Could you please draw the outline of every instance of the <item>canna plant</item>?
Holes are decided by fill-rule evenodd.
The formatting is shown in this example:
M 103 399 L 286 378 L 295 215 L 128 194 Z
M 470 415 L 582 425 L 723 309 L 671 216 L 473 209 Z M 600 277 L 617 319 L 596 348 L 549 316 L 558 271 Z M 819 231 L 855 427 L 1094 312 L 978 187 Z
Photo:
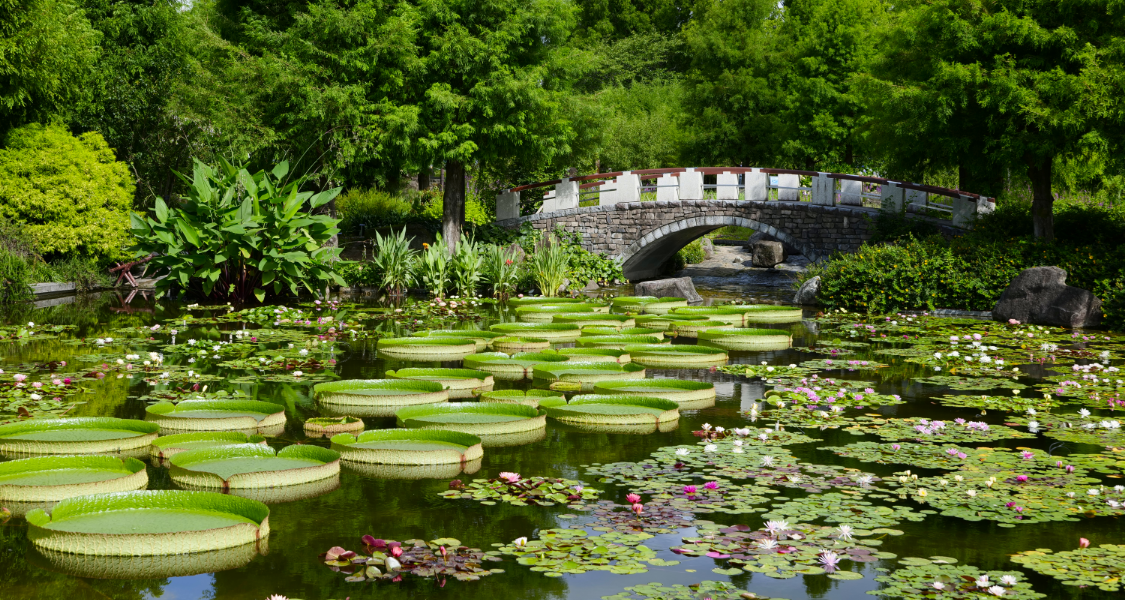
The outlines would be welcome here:
M 440 234 L 437 234 L 433 245 L 424 245 L 424 249 L 417 263 L 417 275 L 424 287 L 432 293 L 435 298 L 443 297 L 449 282 L 450 260 L 447 248 Z
M 480 282 L 483 263 L 483 258 L 481 254 L 481 245 L 476 243 L 469 235 L 461 239 L 451 259 L 451 276 L 458 295 L 467 298 L 475 297 Z
M 532 277 L 543 296 L 554 297 L 564 282 L 569 268 L 569 253 L 565 245 L 555 238 L 554 234 L 549 234 L 546 239 L 542 240 L 536 247 L 529 260 Z
M 410 241 L 406 236 L 406 227 L 401 231 L 383 236 L 377 232 L 374 251 L 373 266 L 381 273 L 380 286 L 386 290 L 388 294 L 395 296 L 405 295 L 406 290 L 415 282 L 415 264 L 418 253 L 410 248 Z
M 162 198 L 157 198 L 153 216 L 130 213 L 131 230 L 135 237 L 134 256 L 141 257 L 153 254 L 157 256 L 150 263 L 157 273 L 168 275 L 156 282 L 158 297 L 175 287 L 211 298 L 247 301 L 252 295 L 262 302 L 267 295 L 298 295 L 301 289 L 314 294 L 329 283 L 346 284 L 331 268 L 341 250 L 325 245 L 338 231 L 338 220 L 313 212 L 337 197 L 340 187 L 321 192 L 301 191 L 305 177 L 287 178 L 289 167 L 284 161 L 269 171 L 251 173 L 220 158 L 218 169 L 195 160 L 191 179 L 176 173 L 188 186 L 186 198 L 170 207 Z
M 498 245 L 488 245 L 483 249 L 484 261 L 484 279 L 491 284 L 494 297 L 501 301 L 505 301 L 516 292 L 517 286 L 520 279 L 520 265 L 517 261 L 517 255 L 507 247 Z

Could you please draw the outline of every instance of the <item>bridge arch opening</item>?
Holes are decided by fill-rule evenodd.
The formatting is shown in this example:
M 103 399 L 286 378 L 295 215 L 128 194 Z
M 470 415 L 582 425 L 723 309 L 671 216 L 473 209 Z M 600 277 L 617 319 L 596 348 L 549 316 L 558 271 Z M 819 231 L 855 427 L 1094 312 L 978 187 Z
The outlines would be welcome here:
M 661 276 L 660 267 L 678 251 L 693 241 L 714 230 L 727 226 L 736 226 L 766 233 L 801 250 L 804 255 L 812 261 L 817 258 L 811 248 L 804 241 L 795 239 L 785 232 L 763 223 L 742 217 L 730 216 L 707 216 L 686 219 L 666 224 L 649 232 L 628 247 L 622 255 L 623 273 L 630 280 L 652 279 Z

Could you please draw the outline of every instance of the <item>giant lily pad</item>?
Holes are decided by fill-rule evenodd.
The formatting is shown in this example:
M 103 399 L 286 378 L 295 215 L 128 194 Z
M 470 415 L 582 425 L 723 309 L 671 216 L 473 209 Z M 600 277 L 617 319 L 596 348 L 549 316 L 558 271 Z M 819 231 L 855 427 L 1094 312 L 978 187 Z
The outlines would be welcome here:
M 568 423 L 592 425 L 622 425 L 668 423 L 679 419 L 679 406 L 676 402 L 662 398 L 634 395 L 612 394 L 603 395 L 591 394 L 576 396 L 568 402 L 562 398 L 549 398 L 541 401 L 540 405 L 550 417 Z
M 419 361 L 449 361 L 461 359 L 477 351 L 477 344 L 473 339 L 457 338 L 383 338 L 377 341 L 377 349 L 380 356 L 393 359 Z
M 222 549 L 186 554 L 171 554 L 159 556 L 103 556 L 62 552 L 36 547 L 31 548 L 27 556 L 28 563 L 36 567 L 65 574 L 74 577 L 94 579 L 145 580 L 208 574 L 244 567 L 257 556 L 268 552 L 268 538 L 262 538 L 257 542 Z
M 186 400 L 176 404 L 162 402 L 146 407 L 146 419 L 159 425 L 163 430 L 196 431 L 236 431 L 271 432 L 284 426 L 286 419 L 284 406 L 265 402 L 248 400 L 220 401 L 198 400 Z
M 144 463 L 134 458 L 120 458 L 105 456 L 42 456 L 0 463 L 0 503 L 34 503 L 56 501 L 75 496 L 143 489 L 147 484 L 148 478 Z
M 604 327 L 627 328 L 634 327 L 636 322 L 632 316 L 600 313 L 564 313 L 553 315 L 552 323 L 558 324 L 573 325 L 583 328 L 593 326 Z
M 584 347 L 580 348 L 563 348 L 556 351 L 561 355 L 567 357 L 570 362 L 614 362 L 622 364 L 631 362 L 631 357 L 626 351 L 617 349 L 607 348 L 597 348 Z
M 545 339 L 555 343 L 564 343 L 576 341 L 581 335 L 579 326 L 574 324 L 552 323 L 505 323 L 492 325 L 490 330 L 508 335 L 531 337 Z
M 73 497 L 62 501 L 49 514 L 38 508 L 26 516 L 29 526 L 28 537 L 37 547 L 68 553 L 119 556 L 143 556 L 192 553 L 251 544 L 269 535 L 268 507 L 261 502 L 218 493 L 189 491 L 137 491 Z
M 441 383 L 434 381 L 416 381 L 397 379 L 377 379 L 373 380 L 346 380 L 317 384 L 313 390 L 320 403 L 348 411 L 356 416 L 379 417 L 390 417 L 398 410 L 407 406 L 440 404 L 448 401 L 449 393 Z
M 406 429 L 402 430 L 376 430 L 364 432 L 357 437 L 346 433 L 332 437 L 332 446 L 345 461 L 391 465 L 424 465 L 463 464 L 479 460 L 483 455 L 481 439 L 476 436 L 455 431 Z
M 538 352 L 550 349 L 551 343 L 549 340 L 543 338 L 519 336 L 510 336 L 504 335 L 493 340 L 493 348 L 498 352 L 511 354 L 525 352 Z
M 146 449 L 156 438 L 160 428 L 157 424 L 134 420 L 99 417 L 92 418 L 36 419 L 0 425 L 0 451 L 9 454 L 71 454 L 108 453 Z
M 550 390 L 543 390 L 534 389 L 525 391 L 519 390 L 497 390 L 481 394 L 480 399 L 481 403 L 505 403 L 524 404 L 537 409 L 541 400 L 553 397 L 560 398 L 565 397 L 563 393 Z
M 566 303 L 562 304 L 540 304 L 517 307 L 515 313 L 520 321 L 532 323 L 550 323 L 555 315 L 560 314 L 593 313 L 601 313 L 608 312 L 609 307 L 605 305 L 595 305 L 584 303 Z
M 714 405 L 716 396 L 714 384 L 698 381 L 671 379 L 644 379 L 638 380 L 604 381 L 594 384 L 593 392 L 597 394 L 628 394 L 664 398 L 676 402 L 681 409 L 694 409 L 710 407 Z
M 576 303 L 580 304 L 587 301 L 583 298 L 557 297 L 537 296 L 521 296 L 509 299 L 508 304 L 514 307 L 531 306 L 536 305 L 565 304 Z
M 701 306 L 697 307 L 682 307 L 674 309 L 668 314 L 678 316 L 686 316 L 705 317 L 711 320 L 732 325 L 736 327 L 743 327 L 746 323 L 744 315 L 747 312 L 746 307 L 724 306 Z
M 183 451 L 227 445 L 252 443 L 265 444 L 265 438 L 259 435 L 250 435 L 240 432 L 209 432 L 193 432 L 159 437 L 152 442 L 151 453 L 154 458 L 161 459 L 167 459 Z
M 698 338 L 701 345 L 709 345 L 728 350 L 752 351 L 779 350 L 791 347 L 791 338 L 785 331 L 773 329 L 753 329 L 732 327 L 734 328 L 705 329 L 698 332 Z
M 277 451 L 267 445 L 251 444 L 242 444 L 190 450 L 176 454 L 169 460 L 171 479 L 178 484 L 195 488 L 209 488 L 226 490 L 238 488 L 269 488 L 303 484 L 325 479 L 338 475 L 340 454 L 334 451 L 311 445 L 292 445 Z
M 489 445 L 485 436 L 521 433 L 544 429 L 546 415 L 529 406 L 518 404 L 489 403 L 483 404 L 461 403 L 462 404 L 418 406 L 400 409 L 396 414 L 399 426 L 403 427 L 423 429 L 440 429 L 465 433 L 482 437 L 485 442 L 485 447 Z
M 331 437 L 340 433 L 348 433 L 357 434 L 365 429 L 365 423 L 359 418 L 348 416 L 340 416 L 338 417 L 317 417 L 306 420 L 304 424 L 304 431 L 307 436 L 315 438 L 322 437 Z
M 634 345 L 661 345 L 671 343 L 667 340 L 664 340 L 662 333 L 659 337 L 652 335 L 601 335 L 589 336 L 583 335 L 576 342 L 579 347 L 608 348 L 617 349 L 622 349 L 627 346 Z
M 449 399 L 468 398 L 493 389 L 494 383 L 492 375 L 482 371 L 467 369 L 428 368 L 404 368 L 397 371 L 386 371 L 386 377 L 393 379 L 404 379 L 416 381 L 435 381 L 441 384 L 449 393 Z
M 799 307 L 790 307 L 771 305 L 746 305 L 738 308 L 746 308 L 743 314 L 744 324 L 759 323 L 792 323 L 799 322 L 803 316 L 803 310 Z
M 668 314 L 662 315 L 642 315 L 635 318 L 637 326 L 660 329 L 666 331 L 672 330 L 674 324 L 678 323 L 683 324 L 700 323 L 714 327 L 721 327 L 728 324 L 710 319 L 705 316 L 691 316 Z M 694 335 L 686 336 L 687 337 L 694 337 Z
M 476 351 L 480 352 L 492 345 L 496 338 L 503 336 L 497 332 L 474 330 L 427 330 L 414 333 L 413 336 L 434 339 L 439 338 L 446 339 L 450 338 L 461 339 L 472 339 L 476 344 Z
M 594 385 L 599 381 L 642 379 L 645 377 L 645 367 L 632 363 L 622 364 L 604 363 L 595 363 L 538 364 L 534 368 L 534 379 L 537 384 L 549 386 L 559 382 L 566 382 L 580 384 L 581 391 L 592 391 Z
M 729 357 L 726 352 L 710 347 L 682 344 L 671 345 L 655 344 L 645 344 L 641 345 L 628 345 L 623 348 L 630 355 L 632 362 L 654 368 L 702 368 L 725 365 Z
M 586 326 L 582 328 L 582 337 L 611 336 L 649 336 L 656 337 L 659 341 L 664 339 L 664 330 L 656 328 L 632 327 L 623 328 L 600 326 Z
M 519 353 L 511 355 L 499 352 L 475 354 L 465 358 L 464 365 L 469 368 L 490 373 L 497 379 L 506 380 L 519 380 L 532 377 L 535 365 L 546 363 L 561 363 L 569 361 L 566 356 L 553 352 L 544 351 L 533 353 Z
M 612 309 L 623 312 L 637 313 L 644 312 L 649 314 L 662 315 L 667 313 L 672 309 L 689 305 L 685 298 L 675 297 L 631 296 L 623 296 L 612 299 Z

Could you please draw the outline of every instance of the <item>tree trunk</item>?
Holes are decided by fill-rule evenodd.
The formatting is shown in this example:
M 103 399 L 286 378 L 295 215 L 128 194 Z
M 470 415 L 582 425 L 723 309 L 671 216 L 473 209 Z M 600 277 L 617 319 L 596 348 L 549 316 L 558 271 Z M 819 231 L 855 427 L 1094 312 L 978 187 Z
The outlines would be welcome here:
M 458 161 L 448 160 L 446 165 L 443 206 L 442 234 L 451 255 L 456 249 L 464 222 L 465 214 L 465 188 L 464 165 Z
M 420 191 L 424 191 L 430 188 L 430 169 L 428 165 L 419 172 L 418 177 L 418 188 Z
M 1052 168 L 1053 161 L 1051 157 L 1036 157 L 1028 161 L 1028 176 L 1031 182 L 1033 197 L 1032 212 L 1034 233 L 1034 237 L 1050 241 L 1054 240 L 1053 215 Z

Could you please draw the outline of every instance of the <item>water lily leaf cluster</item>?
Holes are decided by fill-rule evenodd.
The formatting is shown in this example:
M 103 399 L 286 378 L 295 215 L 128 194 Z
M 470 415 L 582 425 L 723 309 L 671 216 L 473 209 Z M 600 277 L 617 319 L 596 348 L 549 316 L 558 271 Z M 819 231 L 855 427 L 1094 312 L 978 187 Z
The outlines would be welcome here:
M 700 583 L 687 586 L 681 584 L 665 585 L 658 582 L 627 587 L 620 593 L 607 596 L 602 596 L 602 600 L 697 600 L 701 598 L 709 598 L 713 600 L 785 600 L 780 598 L 763 596 L 748 592 L 726 582 L 704 581 Z
M 1024 426 L 1031 432 L 1041 432 L 1046 436 L 1066 442 L 1113 446 L 1125 445 L 1125 432 L 1122 428 L 1122 419 L 1125 419 L 1125 413 L 1111 416 L 1095 416 L 1083 408 L 1083 412 L 1067 414 L 1039 414 L 1032 416 L 1012 418 L 1012 423 Z
M 1001 395 L 945 395 L 935 399 L 944 406 L 1013 412 L 1025 412 L 1029 409 L 1037 411 L 1048 411 L 1061 405 L 1060 401 L 1049 394 L 1040 394 L 1032 392 L 1025 394 Z
M 1017 600 L 1034 600 L 1046 596 L 1033 590 L 1029 583 L 1024 580 L 1022 573 L 1006 571 L 983 571 L 973 566 L 946 564 L 940 560 L 924 565 L 907 565 L 876 577 L 875 581 L 882 584 L 879 589 L 868 591 L 869 594 L 894 598 L 937 598 L 957 600 L 974 600 L 1000 597 Z
M 1011 556 L 1012 561 L 1026 568 L 1061 581 L 1065 585 L 1084 587 L 1095 587 L 1106 592 L 1117 592 L 1121 590 L 1122 580 L 1125 575 L 1125 545 L 1103 544 L 1098 546 L 1058 552 L 1047 549 L 1039 549 L 1017 553 Z
M 444 579 L 448 577 L 461 581 L 476 581 L 482 577 L 504 570 L 484 568 L 483 563 L 502 560 L 477 548 L 472 548 L 462 545 L 460 541 L 452 538 L 442 538 L 429 541 L 415 540 L 399 541 L 376 539 L 369 535 L 362 538 L 363 549 L 368 554 L 362 554 L 339 547 L 333 547 L 320 556 L 325 564 L 334 571 L 346 574 L 349 582 L 401 581 L 403 575 L 408 574 L 419 577 Z
M 601 490 L 585 487 L 580 482 L 566 479 L 534 476 L 521 479 L 517 474 L 508 474 L 509 479 L 502 476 L 494 479 L 476 479 L 469 483 L 451 484 L 452 489 L 438 494 L 449 499 L 467 499 L 477 501 L 487 505 L 494 505 L 501 502 L 515 506 L 553 506 L 557 504 L 579 507 L 588 501 L 596 501 L 600 494 Z
M 858 434 L 873 434 L 887 440 L 912 440 L 929 443 L 985 442 L 1021 438 L 1034 438 L 1036 435 L 1002 425 L 995 425 L 958 418 L 952 421 L 933 420 L 922 418 L 887 419 L 863 416 L 855 418 L 856 423 L 847 429 Z
M 877 505 L 859 498 L 833 492 L 813 495 L 772 506 L 768 512 L 763 513 L 762 518 L 776 520 L 804 520 L 811 521 L 822 519 L 827 523 L 837 523 L 849 525 L 858 529 L 874 529 L 893 526 L 905 521 L 920 522 L 935 511 L 916 511 L 908 506 L 899 505 L 889 506 Z
M 550 529 L 540 531 L 536 540 L 525 541 L 499 546 L 497 553 L 514 556 L 519 563 L 530 567 L 532 571 L 541 572 L 550 577 L 559 577 L 565 574 L 578 574 L 590 571 L 606 571 L 616 574 L 639 574 L 648 572 L 647 566 L 666 566 L 679 564 L 679 561 L 671 561 L 658 558 L 655 551 L 641 544 L 654 536 L 643 532 L 632 533 L 608 532 L 593 537 L 581 529 Z
M 935 375 L 914 379 L 920 383 L 930 385 L 945 386 L 957 391 L 968 391 L 1002 389 L 1027 389 L 1027 385 L 1013 379 L 992 377 L 972 377 L 953 375 Z

